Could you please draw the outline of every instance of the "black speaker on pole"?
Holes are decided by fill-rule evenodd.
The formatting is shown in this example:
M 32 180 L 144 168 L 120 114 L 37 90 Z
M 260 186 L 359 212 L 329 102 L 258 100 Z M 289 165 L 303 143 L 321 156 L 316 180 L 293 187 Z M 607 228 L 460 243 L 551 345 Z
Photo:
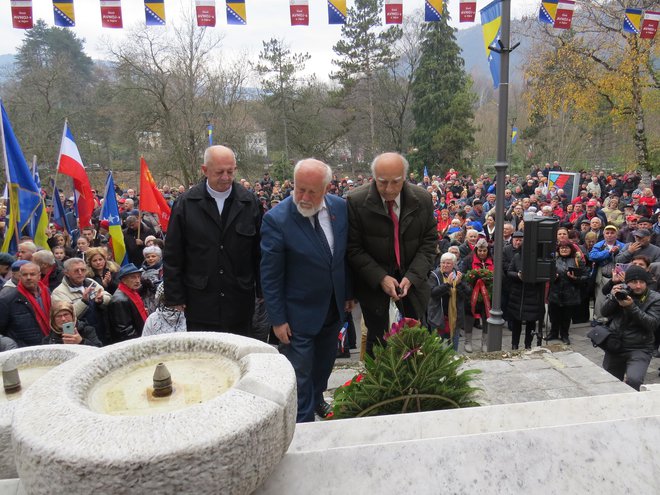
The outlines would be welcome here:
M 528 283 L 534 283 L 554 280 L 555 276 L 555 255 L 557 242 L 556 238 L 559 222 L 557 219 L 544 217 L 531 217 L 524 220 L 524 236 L 522 250 L 522 274 L 523 282 Z

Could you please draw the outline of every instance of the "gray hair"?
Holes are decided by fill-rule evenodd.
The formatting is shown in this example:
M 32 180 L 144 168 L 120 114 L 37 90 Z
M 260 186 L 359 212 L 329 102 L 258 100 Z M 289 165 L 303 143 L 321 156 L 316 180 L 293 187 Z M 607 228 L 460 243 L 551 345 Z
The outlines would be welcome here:
M 32 260 L 37 263 L 50 265 L 54 265 L 56 262 L 54 256 L 52 252 L 47 250 L 40 250 L 33 254 Z
M 294 188 L 295 186 L 295 177 L 297 173 L 303 164 L 308 161 L 312 160 L 321 166 L 325 167 L 325 171 L 324 184 L 326 187 L 332 180 L 332 171 L 331 167 L 322 161 L 314 158 L 304 158 L 306 159 L 299 160 L 296 164 L 293 171 L 294 179 Z
M 203 159 L 204 160 L 204 164 L 208 164 L 211 160 L 211 155 L 215 150 L 219 148 L 223 148 L 227 150 L 232 153 L 234 164 L 236 164 L 236 157 L 234 151 L 229 148 L 225 146 L 219 145 L 214 145 L 206 148 Z
M 403 175 L 405 179 L 408 174 L 409 170 L 409 163 L 405 157 L 401 154 L 395 153 L 400 157 L 402 161 L 404 166 Z M 371 163 L 370 170 L 371 170 L 371 174 L 374 178 L 376 175 L 375 170 L 376 162 L 386 153 L 381 153 L 374 158 Z
M 453 253 L 447 252 L 442 255 L 440 261 L 442 262 L 447 261 L 451 261 L 454 263 L 456 263 L 456 257 Z
M 488 248 L 488 243 L 485 239 L 481 238 L 482 239 L 479 239 L 475 245 L 475 250 L 481 248 Z
M 33 253 L 37 252 L 38 248 L 38 247 L 34 242 L 30 241 L 23 241 L 18 244 L 18 246 L 26 248 L 28 250 Z
M 64 261 L 63 266 L 65 272 L 66 272 L 70 271 L 68 270 L 74 266 L 72 265 L 82 264 L 86 265 L 85 261 L 81 258 L 73 257 Z

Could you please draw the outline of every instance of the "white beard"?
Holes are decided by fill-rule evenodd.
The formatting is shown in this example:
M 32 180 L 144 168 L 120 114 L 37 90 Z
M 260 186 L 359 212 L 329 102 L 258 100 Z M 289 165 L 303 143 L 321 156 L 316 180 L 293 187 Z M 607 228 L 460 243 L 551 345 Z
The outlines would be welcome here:
M 320 204 L 316 207 L 308 208 L 304 208 L 294 199 L 294 203 L 296 206 L 298 211 L 303 217 L 308 218 L 312 217 L 322 209 L 322 203 Z

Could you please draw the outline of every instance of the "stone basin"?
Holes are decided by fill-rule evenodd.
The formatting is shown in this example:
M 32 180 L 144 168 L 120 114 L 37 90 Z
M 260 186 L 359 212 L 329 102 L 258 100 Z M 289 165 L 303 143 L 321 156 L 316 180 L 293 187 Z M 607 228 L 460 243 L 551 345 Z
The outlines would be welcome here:
M 55 485 L 61 493 L 80 494 L 98 493 L 127 494 L 155 493 L 240 494 L 253 492 L 273 470 L 288 448 L 295 428 L 296 406 L 295 374 L 289 362 L 271 346 L 252 339 L 230 334 L 210 332 L 193 332 L 163 335 L 133 340 L 102 348 L 94 357 L 65 364 L 52 371 L 29 390 L 16 412 L 13 431 L 18 473 L 28 494 L 51 494 Z M 151 399 L 146 378 L 159 361 L 171 368 L 174 393 L 168 398 Z M 221 387 L 209 391 L 207 374 L 221 367 Z M 191 361 L 183 376 L 178 365 Z M 201 361 L 206 368 L 197 373 Z M 50 410 L 58 414 L 44 414 Z
M 0 353 L 0 369 L 6 362 L 12 362 L 18 369 L 21 381 L 21 390 L 12 394 L 6 394 L 4 388 L 0 386 L 0 479 L 16 478 L 17 474 L 15 465 L 14 452 L 11 445 L 11 431 L 14 412 L 19 403 L 23 401 L 27 392 L 36 381 L 56 367 L 69 360 L 78 356 L 96 352 L 98 348 L 82 345 L 44 345 L 42 346 L 26 347 Z

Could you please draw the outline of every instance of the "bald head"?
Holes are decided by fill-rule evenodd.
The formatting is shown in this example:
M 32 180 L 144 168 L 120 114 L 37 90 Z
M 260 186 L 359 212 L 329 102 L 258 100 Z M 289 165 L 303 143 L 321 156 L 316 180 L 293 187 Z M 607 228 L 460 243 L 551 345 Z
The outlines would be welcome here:
M 230 148 L 219 145 L 215 145 L 207 148 L 204 155 L 204 163 L 201 168 L 203 173 L 207 178 L 208 185 L 214 190 L 220 192 L 224 192 L 230 189 L 234 178 L 236 168 L 236 160 L 234 152 Z
M 395 200 L 402 190 L 409 167 L 406 159 L 398 153 L 388 152 L 377 156 L 373 161 L 371 165 L 371 171 L 376 183 L 377 189 L 382 198 L 386 201 L 390 201 Z

